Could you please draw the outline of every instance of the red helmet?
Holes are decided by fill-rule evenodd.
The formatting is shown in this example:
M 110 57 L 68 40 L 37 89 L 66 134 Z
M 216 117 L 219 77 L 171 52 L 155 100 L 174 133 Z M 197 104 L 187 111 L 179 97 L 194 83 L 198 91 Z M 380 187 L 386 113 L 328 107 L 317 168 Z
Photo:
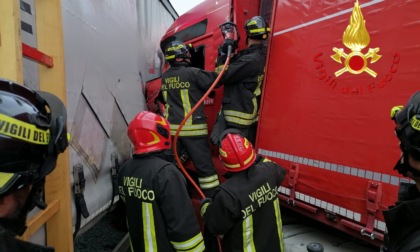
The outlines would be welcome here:
M 164 118 L 154 113 L 147 111 L 143 111 L 136 115 L 134 119 L 130 123 L 128 126 L 128 136 L 134 146 L 134 154 L 139 154 L 163 150 L 171 148 L 170 126 L 168 121 Z
M 238 134 L 227 133 L 223 139 L 220 144 L 219 151 L 219 156 L 225 169 L 230 172 L 238 172 L 246 169 L 250 167 L 256 159 L 256 155 L 253 148 L 252 144 L 245 138 Z

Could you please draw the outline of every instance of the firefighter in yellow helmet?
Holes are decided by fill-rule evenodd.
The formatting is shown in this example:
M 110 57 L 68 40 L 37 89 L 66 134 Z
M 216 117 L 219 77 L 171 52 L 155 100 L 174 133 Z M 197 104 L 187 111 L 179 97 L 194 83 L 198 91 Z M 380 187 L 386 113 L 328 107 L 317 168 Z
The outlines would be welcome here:
M 195 251 L 200 252 L 205 250 L 203 238 L 191 201 L 187 192 L 185 179 L 172 162 L 166 161 L 164 151 L 171 148 L 170 125 L 166 119 L 152 112 L 144 111 L 138 114 L 130 123 L 128 127 L 128 136 L 134 147 L 134 156 L 122 166 L 118 177 L 120 197 L 126 205 L 127 223 L 129 231 L 131 248 L 133 252 L 150 251 Z
M 223 133 L 219 149 L 220 158 L 225 169 L 229 173 L 229 177 L 220 187 L 214 198 L 203 200 L 200 211 L 204 221 L 206 229 L 213 235 L 223 235 L 222 241 L 223 251 L 236 252 L 250 251 L 271 252 L 284 252 L 282 225 L 278 195 L 278 189 L 285 176 L 286 170 L 264 157 L 256 154 L 251 143 L 237 130 L 228 130 Z
M 0 79 L 0 213 L 0 251 L 10 252 L 37 251 L 54 252 L 53 248 L 31 243 L 14 238 L 18 235 L 22 235 L 26 229 L 26 223 L 27 215 L 35 206 L 41 209 L 46 209 L 44 198 L 44 184 L 46 176 L 55 169 L 57 159 L 59 154 L 65 151 L 68 145 L 66 125 L 66 110 L 61 100 L 52 94 L 45 92 L 31 90 L 23 86 L 4 79 Z
M 389 210 L 383 211 L 388 233 L 385 237 L 384 242 L 386 247 L 383 251 L 395 252 L 416 251 L 420 251 L 420 151 L 420 91 L 416 91 L 411 97 L 405 107 L 401 106 L 394 107 L 391 111 L 391 117 L 396 123 L 395 134 L 400 142 L 401 156 L 394 168 L 399 173 L 405 177 L 412 179 L 415 183 L 401 182 L 399 187 L 398 200 Z
M 163 73 L 162 78 L 161 91 L 165 105 L 165 116 L 171 125 L 171 135 L 174 136 L 184 118 L 192 109 L 202 97 L 217 77 L 217 73 L 206 71 L 190 66 L 191 55 L 187 46 L 180 41 L 172 41 L 168 45 L 165 51 L 165 59 L 170 65 L 169 69 Z M 208 140 L 208 133 L 207 118 L 204 112 L 204 106 L 202 103 L 182 127 L 179 135 L 178 150 L 184 148 L 193 161 L 198 176 L 199 186 L 207 197 L 211 197 L 215 190 L 219 184 L 219 179 L 211 157 L 211 151 Z
M 247 36 L 246 40 L 248 48 L 241 50 L 233 56 L 220 82 L 224 84 L 224 93 L 222 103 L 222 113 L 228 128 L 232 128 L 240 130 L 248 140 L 254 144 L 255 142 L 258 119 L 262 87 L 265 71 L 267 48 L 264 42 L 268 37 L 270 30 L 265 20 L 260 16 L 255 16 L 245 22 L 244 28 Z M 219 56 L 216 64 L 219 69 L 226 62 L 226 52 L 219 52 Z M 213 134 L 212 137 L 212 142 L 216 144 L 218 136 Z M 216 124 L 215 128 L 219 128 Z M 218 123 L 223 121 L 219 120 Z

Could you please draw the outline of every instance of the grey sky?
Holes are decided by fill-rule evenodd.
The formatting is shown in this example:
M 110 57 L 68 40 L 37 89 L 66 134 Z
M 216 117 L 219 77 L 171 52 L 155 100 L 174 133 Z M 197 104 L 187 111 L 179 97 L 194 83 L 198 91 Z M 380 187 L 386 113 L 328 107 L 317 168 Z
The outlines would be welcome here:
M 198 4 L 204 1 L 205 0 L 170 0 L 170 1 L 172 5 L 175 9 L 177 11 L 178 15 L 181 15 Z

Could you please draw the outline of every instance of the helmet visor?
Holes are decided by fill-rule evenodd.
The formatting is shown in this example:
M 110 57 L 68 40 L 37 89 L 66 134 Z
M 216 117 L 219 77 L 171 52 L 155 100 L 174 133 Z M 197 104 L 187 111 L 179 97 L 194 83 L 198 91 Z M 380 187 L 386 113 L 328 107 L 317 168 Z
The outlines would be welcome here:
M 31 183 L 33 179 L 33 173 L 31 172 L 26 172 L 10 173 L 0 172 L 0 197 L 3 197 L 10 193 L 20 189 L 24 186 Z

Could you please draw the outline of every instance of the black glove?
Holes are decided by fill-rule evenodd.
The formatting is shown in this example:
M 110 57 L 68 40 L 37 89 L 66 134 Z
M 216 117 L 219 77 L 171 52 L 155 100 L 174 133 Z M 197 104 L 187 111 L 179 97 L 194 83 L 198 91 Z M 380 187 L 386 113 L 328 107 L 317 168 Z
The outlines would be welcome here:
M 211 143 L 215 145 L 218 145 L 220 140 L 220 137 L 223 131 L 227 128 L 227 124 L 226 122 L 223 114 L 222 111 L 220 111 L 217 117 L 216 122 L 213 128 L 212 132 L 210 136 Z
M 222 51 L 222 47 L 221 44 L 218 48 L 218 56 L 216 60 L 216 64 L 215 67 L 220 67 L 218 66 L 224 65 L 225 61 L 226 63 L 227 58 L 227 54 Z
M 212 199 L 210 198 L 205 198 L 200 201 L 200 213 L 201 217 L 203 217 L 206 211 L 208 206 L 212 203 Z
M 237 47 L 237 46 L 234 40 L 232 39 L 225 39 L 222 45 L 221 46 L 221 51 L 225 54 L 229 53 L 228 52 L 228 47 L 230 46 L 232 48 L 231 51 L 231 55 L 234 52 Z
M 222 55 L 217 58 L 216 63 L 216 67 L 220 67 L 224 65 L 227 59 L 227 55 L 225 54 L 226 55 Z M 220 71 L 222 69 L 219 69 L 219 73 Z

